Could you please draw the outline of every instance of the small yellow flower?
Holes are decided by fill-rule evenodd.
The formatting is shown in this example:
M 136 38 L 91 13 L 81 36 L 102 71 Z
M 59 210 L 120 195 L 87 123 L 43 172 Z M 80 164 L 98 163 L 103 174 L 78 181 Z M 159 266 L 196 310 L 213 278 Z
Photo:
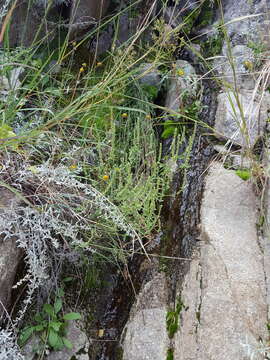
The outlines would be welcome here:
M 251 61 L 247 60 L 243 62 L 244 65 L 246 69 L 247 69 L 251 71 L 253 70 L 253 63 Z
M 185 74 L 184 70 L 182 69 L 178 69 L 177 71 L 177 75 L 180 76 L 184 76 Z
M 151 120 L 151 115 L 149 114 L 147 114 L 145 118 L 147 119 L 145 120 Z
M 83 73 L 85 71 L 84 67 L 81 67 L 79 70 L 80 73 Z
M 100 67 L 104 64 L 101 62 L 97 62 L 96 66 L 99 67 Z
M 72 170 L 76 170 L 77 169 L 77 165 L 75 164 L 73 164 L 69 166 L 69 169 Z
M 82 67 L 87 67 L 87 64 L 84 62 L 82 65 Z
M 127 118 L 128 116 L 128 114 L 126 113 L 122 113 L 121 117 L 122 115 L 122 118 Z
M 105 181 L 109 180 L 109 176 L 108 175 L 104 175 L 103 178 L 104 182 Z

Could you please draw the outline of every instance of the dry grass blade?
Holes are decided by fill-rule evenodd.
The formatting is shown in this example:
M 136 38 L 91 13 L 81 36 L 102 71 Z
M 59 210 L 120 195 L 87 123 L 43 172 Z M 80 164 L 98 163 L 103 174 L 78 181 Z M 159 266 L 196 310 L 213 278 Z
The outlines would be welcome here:
M 0 43 L 4 42 L 3 41 L 4 35 L 10 19 L 17 4 L 17 1 L 19 0 L 15 0 L 15 1 L 10 9 L 7 14 L 3 23 L 0 34 Z

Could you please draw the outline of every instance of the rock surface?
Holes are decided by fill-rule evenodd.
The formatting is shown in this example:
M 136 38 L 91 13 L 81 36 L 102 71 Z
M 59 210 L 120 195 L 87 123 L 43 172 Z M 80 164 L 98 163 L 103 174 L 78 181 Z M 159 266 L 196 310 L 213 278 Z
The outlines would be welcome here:
M 9 40 L 10 46 L 24 46 L 28 47 L 44 39 L 48 42 L 52 40 L 61 26 L 62 24 L 62 28 L 69 27 L 69 35 L 71 39 L 82 33 L 92 25 L 96 24 L 105 14 L 112 0 L 77 0 L 71 1 L 55 0 L 50 2 L 46 0 L 38 0 L 29 6 L 29 1 L 25 0 L 19 0 L 12 14 L 9 35 Z M 70 13 L 69 18 L 70 20 L 68 25 L 64 25 L 64 20 L 61 16 L 61 7 L 64 3 L 69 8 L 68 12 Z M 4 0 L 0 0 L 0 8 L 3 8 L 5 2 Z
M 137 76 L 138 80 L 141 85 L 153 86 L 159 89 L 161 84 L 161 72 L 156 68 L 154 64 L 148 63 L 144 63 L 139 67 Z
M 73 0 L 72 5 L 70 19 L 70 37 L 73 38 L 77 36 L 82 31 L 86 29 L 90 26 L 94 24 L 104 16 L 110 5 L 111 0 Z
M 266 143 L 266 147 L 264 150 L 264 160 L 265 174 L 266 178 L 264 192 L 265 190 L 263 206 L 263 211 L 261 215 L 264 221 L 263 227 L 263 231 L 261 239 L 261 245 L 263 249 L 264 261 L 266 285 L 267 289 L 268 311 L 268 317 L 270 320 L 270 181 L 269 183 L 270 175 L 270 143 L 268 138 Z
M 180 107 L 183 103 L 183 95 L 188 95 L 190 96 L 197 92 L 198 85 L 198 81 L 194 67 L 186 61 L 182 60 L 177 60 L 174 69 L 171 74 L 170 79 L 170 83 L 167 94 L 165 103 L 165 107 L 174 112 L 179 112 Z
M 5 309 L 8 309 L 10 305 L 11 292 L 15 277 L 18 266 L 22 257 L 22 252 L 18 248 L 16 244 L 16 238 L 5 238 L 1 230 L 1 225 L 0 227 L 0 292 L 0 320 L 5 313 Z M 6 189 L 0 186 L 0 216 L 6 210 L 10 210 L 17 207 L 19 204 L 18 198 L 13 193 Z
M 135 305 L 132 308 L 129 320 L 123 332 L 123 339 L 122 343 L 123 347 L 123 360 L 162 360 L 166 359 L 169 342 L 166 329 L 167 297 L 167 289 L 165 276 L 162 274 L 157 274 L 153 279 L 144 286 L 139 295 Z
M 28 0 L 19 0 L 12 14 L 9 32 L 9 44 L 11 47 L 22 46 L 28 47 L 44 38 L 49 42 L 54 37 L 58 21 L 59 23 L 59 14 L 56 9 L 55 4 L 48 10 L 45 17 L 46 8 L 45 10 L 45 1 L 36 1 L 30 6 Z M 0 9 L 4 6 L 5 0 L 0 0 Z
M 233 86 L 236 82 L 239 89 L 253 90 L 255 86 L 255 81 L 256 79 L 254 74 L 255 60 L 254 55 L 252 49 L 245 45 L 237 45 L 232 48 L 230 53 L 227 48 L 226 44 L 224 44 L 222 53 L 223 53 L 222 58 L 215 61 L 215 66 L 219 74 L 220 78 Z M 234 68 L 233 70 L 229 57 L 230 55 L 233 59 L 233 64 Z
M 258 139 L 262 135 L 268 117 L 269 99 L 269 94 L 265 94 L 262 99 L 263 100 L 254 98 L 253 92 L 243 91 L 236 97 L 234 92 L 220 93 L 217 98 L 218 104 L 215 121 L 215 131 L 217 137 L 232 141 L 235 144 L 245 147 L 252 148 Z
M 201 212 L 202 236 L 199 256 L 192 261 L 190 271 L 185 278 L 181 298 L 188 310 L 181 314 L 181 328 L 175 338 L 175 347 L 174 358 L 178 360 L 208 360 L 212 359 L 227 360 L 243 360 L 250 359 L 253 353 L 253 359 L 264 359 L 257 351 L 261 346 L 260 339 L 266 343 L 268 336 L 266 326 L 268 321 L 265 276 L 263 257 L 258 241 L 256 225 L 256 202 L 251 183 L 242 181 L 233 171 L 224 169 L 221 164 L 213 163 L 211 167 L 207 180 Z

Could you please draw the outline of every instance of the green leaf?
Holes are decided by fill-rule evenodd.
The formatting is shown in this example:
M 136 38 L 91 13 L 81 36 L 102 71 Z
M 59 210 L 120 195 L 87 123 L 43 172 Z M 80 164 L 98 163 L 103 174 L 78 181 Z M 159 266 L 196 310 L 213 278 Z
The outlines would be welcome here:
M 20 346 L 24 345 L 32 335 L 34 332 L 34 327 L 31 326 L 31 327 L 24 328 L 21 332 L 21 333 L 18 340 Z
M 13 137 L 17 135 L 14 133 L 12 128 L 6 124 L 2 124 L 0 127 L 0 137 L 1 139 L 6 138 Z
M 52 317 L 55 317 L 54 309 L 52 305 L 50 304 L 44 304 L 43 307 L 43 311 L 45 312 Z
M 169 137 L 174 135 L 175 130 L 176 126 L 172 125 L 173 126 L 166 126 L 166 127 L 162 133 L 161 136 L 164 139 L 170 138 Z
M 48 83 L 50 79 L 48 75 L 47 75 L 43 76 L 43 78 L 41 80 L 41 85 L 44 86 Z
M 72 349 L 73 345 L 67 338 L 63 337 L 62 336 L 62 340 L 64 344 L 68 349 Z
M 60 89 L 48 87 L 49 88 L 47 88 L 43 91 L 45 92 L 52 95 L 59 97 L 62 95 L 62 91 Z M 41 85 L 45 85 L 47 82 L 44 84 Z
M 65 314 L 63 317 L 64 320 L 76 320 L 81 319 L 81 315 L 79 313 L 71 312 L 72 313 Z
M 57 333 L 58 332 L 56 332 L 52 329 L 49 330 L 48 341 L 49 345 L 53 348 L 57 347 L 59 343 L 59 337 Z
M 36 325 L 34 328 L 35 331 L 40 332 L 38 331 L 42 331 L 47 327 L 45 325 L 39 324 L 40 325 Z
M 64 290 L 61 288 L 59 288 L 57 292 L 57 296 L 59 297 L 63 297 L 64 295 Z
M 40 313 L 36 313 L 36 316 L 35 314 L 34 318 L 37 323 L 39 323 L 43 321 L 43 318 L 41 314 Z
M 56 322 L 54 321 L 49 323 L 49 327 L 53 329 L 54 331 L 59 332 L 60 329 L 63 324 L 62 322 Z
M 69 282 L 73 281 L 74 278 L 72 277 L 67 277 L 63 279 L 63 282 Z
M 62 300 L 59 298 L 57 298 L 54 304 L 54 311 L 56 315 L 61 309 L 62 307 Z

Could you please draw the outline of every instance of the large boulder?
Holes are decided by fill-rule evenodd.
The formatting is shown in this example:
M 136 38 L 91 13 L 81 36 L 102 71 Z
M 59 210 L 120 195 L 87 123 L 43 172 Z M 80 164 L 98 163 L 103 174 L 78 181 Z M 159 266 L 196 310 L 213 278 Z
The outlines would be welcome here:
M 167 300 L 168 293 L 165 276 L 162 274 L 157 274 L 152 280 L 145 284 L 145 285 L 138 296 L 138 298 L 131 311 L 130 317 L 123 332 L 123 360 L 145 360 L 149 359 L 162 360 L 166 359 L 167 352 L 169 345 L 169 341 L 166 328 Z
M 225 92 L 218 95 L 218 104 L 215 121 L 215 133 L 218 138 L 230 141 L 237 145 L 249 148 L 252 148 L 258 139 L 258 138 L 262 136 L 265 125 L 268 118 L 268 114 L 270 99 L 268 92 L 259 97 L 255 97 L 254 93 L 250 91 L 242 91 L 240 95 L 232 91 L 226 93 Z
M 186 307 L 186 311 L 181 314 L 181 328 L 175 337 L 175 345 L 174 358 L 178 360 L 207 360 L 212 359 L 227 360 L 264 359 L 263 354 L 259 354 L 262 344 L 267 344 L 268 336 L 267 326 L 268 320 L 268 309 L 263 256 L 257 233 L 257 206 L 251 183 L 244 181 L 232 171 L 223 168 L 222 164 L 212 163 L 206 182 L 201 212 L 201 220 L 202 232 L 199 253 L 192 261 L 190 271 L 186 276 L 181 294 L 181 298 Z

